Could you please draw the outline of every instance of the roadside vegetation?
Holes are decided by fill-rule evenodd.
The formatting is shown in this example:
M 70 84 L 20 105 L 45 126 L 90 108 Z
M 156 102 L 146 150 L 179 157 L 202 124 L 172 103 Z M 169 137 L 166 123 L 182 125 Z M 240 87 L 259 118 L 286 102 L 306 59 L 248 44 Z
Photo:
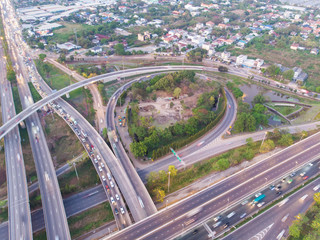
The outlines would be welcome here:
M 276 106 L 276 105 L 271 103 L 267 103 L 267 105 L 271 107 L 285 116 L 286 116 L 302 108 L 302 107 L 298 105 L 292 106 Z
M 31 92 L 31 94 L 33 98 L 34 102 L 36 102 L 42 99 L 41 95 L 39 94 L 33 85 L 32 82 L 28 82 L 29 87 Z
M 176 170 L 173 166 L 169 166 L 168 171 L 151 172 L 148 177 L 146 186 L 150 194 L 155 201 L 162 202 L 168 193 L 168 172 L 170 171 L 170 193 L 174 192 L 187 186 L 199 179 L 215 172 L 223 171 L 229 168 L 237 165 L 244 161 L 249 161 L 261 153 L 266 153 L 271 151 L 278 147 L 287 147 L 300 140 L 307 137 L 310 133 L 304 131 L 294 135 L 290 134 L 284 130 L 274 129 L 274 131 L 268 133 L 264 142 L 259 141 L 255 142 L 250 138 L 247 139 L 247 144 L 243 146 L 230 150 L 227 152 L 198 163 L 196 163 L 184 170 Z
M 130 146 L 132 153 L 137 157 L 149 156 L 155 159 L 160 157 L 166 154 L 170 151 L 170 147 L 177 149 L 193 141 L 217 124 L 223 115 L 226 103 L 224 90 L 220 85 L 215 82 L 203 82 L 203 87 L 201 91 L 197 91 L 201 88 L 201 84 L 196 80 L 194 71 L 182 71 L 182 72 L 159 75 L 147 82 L 134 83 L 128 92 L 124 94 L 120 97 L 124 98 L 128 95 L 132 101 L 129 105 L 127 116 L 130 136 L 134 139 Z M 159 124 L 154 120 L 158 113 L 166 119 L 166 125 L 172 119 L 168 117 L 176 112 L 181 113 L 176 118 L 181 120 L 173 122 L 163 129 L 164 124 Z M 167 105 L 166 110 L 162 110 L 161 106 L 149 104 L 151 102 L 158 102 L 161 93 L 163 98 L 168 100 L 161 105 Z M 191 97 L 195 95 L 192 101 L 197 101 L 194 107 L 187 105 L 187 96 Z M 142 107 L 144 112 L 153 112 L 150 114 L 141 115 Z M 149 102 L 147 106 L 141 107 L 141 103 Z M 168 113 L 171 108 L 172 112 Z
M 55 67 L 51 64 L 44 62 L 40 60 L 35 60 L 36 65 L 40 75 L 52 89 L 56 89 L 59 90 L 72 84 L 76 81 L 71 77 Z M 89 90 L 84 88 L 80 88 L 70 92 L 70 98 L 62 97 L 79 111 L 94 127 L 95 125 L 95 111 L 93 107 L 93 99 L 91 94 Z
M 290 235 L 288 239 L 291 240 L 307 240 L 320 239 L 320 192 L 313 194 L 314 202 L 313 204 L 305 214 L 299 214 L 293 222 L 291 226 L 289 228 L 289 233 Z
M 96 185 L 101 183 L 96 171 L 90 159 L 91 158 L 87 158 L 82 161 L 77 163 L 76 168 L 78 173 L 79 179 L 78 181 L 75 171 L 73 167 L 70 171 L 58 177 L 59 184 L 61 191 L 63 197 L 66 197 L 73 193 L 79 192 Z

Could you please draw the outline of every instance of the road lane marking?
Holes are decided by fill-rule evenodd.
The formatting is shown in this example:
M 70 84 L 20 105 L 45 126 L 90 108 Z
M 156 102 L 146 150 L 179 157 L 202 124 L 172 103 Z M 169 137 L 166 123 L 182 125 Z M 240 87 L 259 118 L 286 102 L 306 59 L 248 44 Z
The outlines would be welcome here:
M 274 224 L 273 222 L 272 224 L 267 227 L 255 235 L 248 240 L 260 240 L 264 238 L 264 237 L 267 233 L 272 227 Z

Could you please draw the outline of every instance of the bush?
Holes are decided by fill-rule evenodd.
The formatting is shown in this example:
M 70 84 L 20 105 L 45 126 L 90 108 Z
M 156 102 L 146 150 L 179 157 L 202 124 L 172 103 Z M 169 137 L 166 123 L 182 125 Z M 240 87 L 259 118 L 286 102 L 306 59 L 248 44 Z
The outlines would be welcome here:
M 218 169 L 221 171 L 225 170 L 229 168 L 230 164 L 229 160 L 225 158 L 222 158 L 218 160 L 217 163 Z

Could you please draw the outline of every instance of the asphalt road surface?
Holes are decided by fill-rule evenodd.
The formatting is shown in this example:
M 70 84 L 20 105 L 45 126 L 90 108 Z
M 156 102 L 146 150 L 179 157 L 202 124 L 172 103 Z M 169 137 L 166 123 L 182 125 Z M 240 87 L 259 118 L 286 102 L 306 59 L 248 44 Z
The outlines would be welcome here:
M 249 196 L 257 191 L 265 184 L 269 184 L 308 162 L 313 160 L 318 154 L 320 134 L 318 133 L 280 152 L 229 177 L 198 193 L 170 206 L 166 209 L 125 229 L 120 232 L 109 237 L 109 239 L 165 239 L 175 237 L 181 232 L 185 231 L 193 227 L 198 223 L 220 212 L 224 211 L 227 205 L 231 206 L 234 203 L 244 198 Z M 201 207 L 195 217 L 188 215 L 193 210 Z
M 32 230 L 28 191 L 26 177 L 24 162 L 21 145 L 20 133 L 17 126 L 4 137 L 7 185 L 8 193 L 8 218 L 10 219 L 9 228 L 11 239 L 32 239 Z M 2 73 L 0 76 L 0 85 L 2 117 L 2 122 L 7 122 L 10 118 L 16 114 L 15 108 L 14 106 L 11 85 L 6 78 L 6 65 L 2 45 L 0 45 L 0 72 Z

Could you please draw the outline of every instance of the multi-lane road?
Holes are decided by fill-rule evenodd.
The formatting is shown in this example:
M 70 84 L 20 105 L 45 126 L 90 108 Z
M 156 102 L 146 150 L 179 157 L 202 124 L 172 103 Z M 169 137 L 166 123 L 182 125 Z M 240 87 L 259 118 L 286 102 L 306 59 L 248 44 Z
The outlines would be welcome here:
M 235 174 L 217 183 L 210 187 L 203 190 L 198 193 L 187 198 L 150 217 L 131 226 L 116 234 L 109 237 L 111 239 L 167 239 L 172 238 L 210 217 L 224 210 L 229 206 L 238 201 L 251 195 L 262 188 L 261 186 L 269 184 L 275 181 L 285 175 L 293 171 L 297 168 L 314 159 L 318 154 L 320 136 L 320 132 L 275 154 L 270 157 Z M 194 216 L 193 214 L 189 215 L 193 210 L 198 208 L 202 209 Z
M 71 239 L 61 194 L 54 168 L 52 160 L 41 125 L 40 120 L 37 113 L 33 113 L 25 120 L 34 159 L 40 188 L 42 204 L 44 208 L 44 215 L 47 235 L 48 239 Z M 2 11 L 3 15 L 2 15 L 6 22 L 4 26 L 6 35 L 8 39 L 8 45 L 12 63 L 15 68 L 17 76 L 17 85 L 20 97 L 22 108 L 25 109 L 33 104 L 32 96 L 26 80 L 29 75 L 21 55 L 18 51 L 22 52 L 22 44 L 19 43 L 22 42 L 21 32 L 17 28 L 18 25 L 14 10 L 9 0 L 2 3 L 2 9 L 6 9 L 6 12 Z
M 32 239 L 32 228 L 30 214 L 29 197 L 28 193 L 25 168 L 20 139 L 20 133 L 17 125 L 4 139 L 7 181 L 8 197 L 8 206 L 9 230 L 10 239 Z M 6 64 L 1 41 L 0 48 L 0 70 L 1 74 L 0 85 L 1 98 L 2 120 L 3 122 L 7 122 L 10 118 L 16 114 L 13 100 L 11 84 L 9 82 L 6 78 Z

